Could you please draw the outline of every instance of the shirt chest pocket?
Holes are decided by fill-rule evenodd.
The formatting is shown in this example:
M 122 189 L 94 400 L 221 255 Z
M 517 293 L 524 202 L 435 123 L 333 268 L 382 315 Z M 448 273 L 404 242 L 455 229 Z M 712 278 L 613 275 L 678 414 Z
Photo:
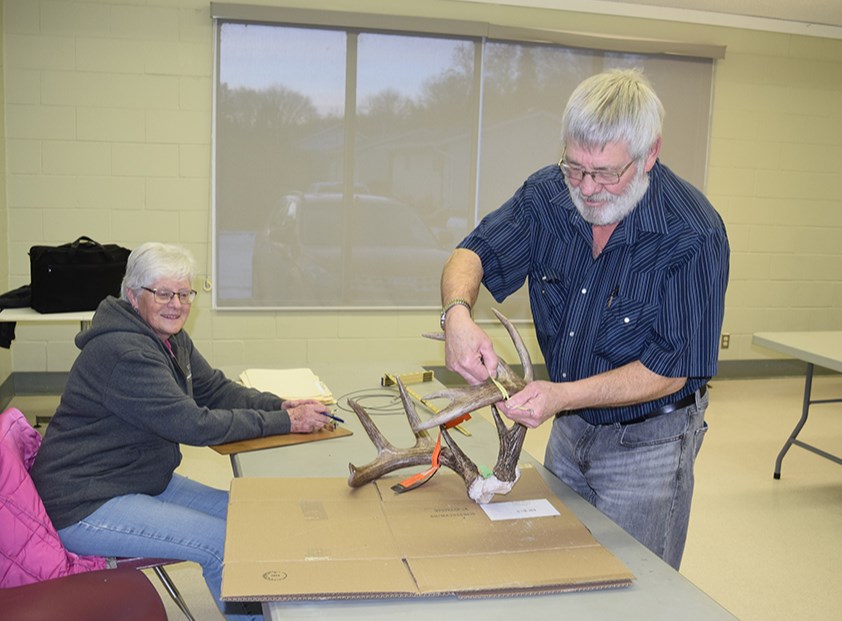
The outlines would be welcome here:
M 558 331 L 564 311 L 564 307 L 567 296 L 567 286 L 562 273 L 553 269 L 541 268 L 530 273 L 530 298 L 536 331 L 541 331 L 550 336 Z
M 594 350 L 597 355 L 607 360 L 615 367 L 639 359 L 648 340 L 657 317 L 658 307 L 653 304 L 630 298 L 619 297 L 605 310 L 599 327 Z

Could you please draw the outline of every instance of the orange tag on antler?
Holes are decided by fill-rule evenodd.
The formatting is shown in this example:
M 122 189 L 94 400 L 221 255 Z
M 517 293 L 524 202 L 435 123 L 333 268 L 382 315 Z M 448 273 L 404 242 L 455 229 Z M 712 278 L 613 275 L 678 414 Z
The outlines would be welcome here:
M 450 421 L 442 425 L 444 428 L 449 429 L 454 427 L 466 421 L 471 419 L 471 413 L 467 413 Z
M 409 477 L 390 488 L 397 493 L 403 493 L 419 487 L 425 483 L 437 472 L 440 467 L 439 457 L 441 450 L 441 433 L 439 433 L 436 444 L 431 457 L 431 467 L 427 470 Z

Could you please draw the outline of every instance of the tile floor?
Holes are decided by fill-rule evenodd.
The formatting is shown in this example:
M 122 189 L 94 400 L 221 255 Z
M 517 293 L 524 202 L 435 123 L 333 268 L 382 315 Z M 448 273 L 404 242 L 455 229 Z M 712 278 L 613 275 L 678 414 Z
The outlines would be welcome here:
M 802 401 L 803 380 L 799 378 L 714 381 L 707 418 L 710 428 L 696 467 L 696 491 L 682 573 L 743 621 L 842 620 L 842 467 L 795 446 L 784 459 L 781 480 L 772 479 L 776 455 L 798 419 Z M 800 438 L 829 452 L 842 456 L 842 404 L 815 405 Z M 198 566 L 187 563 L 168 568 L 199 621 L 223 620 L 206 591 Z M 231 477 L 229 459 L 206 449 L 184 447 L 184 460 L 180 472 L 209 484 L 226 488 Z M 54 410 L 56 397 L 18 397 L 12 402 L 33 420 L 36 414 Z M 842 398 L 842 376 L 822 376 L 814 381 L 814 398 Z M 540 457 L 547 435 L 538 430 L 528 433 L 526 449 Z M 184 619 L 162 590 L 171 621 Z M 656 610 L 651 618 L 659 620 Z

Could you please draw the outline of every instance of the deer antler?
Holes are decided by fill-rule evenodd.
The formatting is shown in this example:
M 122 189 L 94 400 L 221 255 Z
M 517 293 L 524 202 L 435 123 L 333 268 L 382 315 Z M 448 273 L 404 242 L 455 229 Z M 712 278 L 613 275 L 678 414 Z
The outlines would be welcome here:
M 501 400 L 501 390 L 490 380 L 485 384 L 441 391 L 428 396 L 423 399 L 444 398 L 451 399 L 451 403 L 432 419 L 422 423 L 402 381 L 398 378 L 398 385 L 405 412 L 416 439 L 415 445 L 410 448 L 398 449 L 388 442 L 363 408 L 353 400 L 348 401 L 377 449 L 377 458 L 361 468 L 350 464 L 349 486 L 358 487 L 389 473 L 406 467 L 431 464 L 438 445 L 426 430 L 438 426 L 447 446 L 439 449 L 438 462 L 460 475 L 466 484 L 469 496 L 477 503 L 488 503 L 496 493 L 507 494 L 519 478 L 518 462 L 527 428 L 518 422 L 507 428 L 494 404 Z M 477 467 L 458 446 L 443 425 L 467 413 L 489 405 L 491 409 L 500 440 L 498 458 L 492 476 L 483 479 Z M 497 381 L 508 391 L 517 392 L 534 378 L 531 360 L 519 334 L 510 321 L 497 311 L 492 309 L 512 338 L 524 369 L 524 378 L 518 377 L 504 361 L 499 360 Z M 435 471 L 434 467 L 411 485 L 400 490 L 405 491 L 424 484 Z M 441 340 L 443 334 L 426 335 Z
M 349 403 L 377 449 L 377 457 L 371 462 L 361 467 L 350 464 L 349 486 L 358 487 L 389 473 L 406 467 L 431 464 L 433 454 L 437 443 L 426 430 L 413 431 L 417 441 L 413 447 L 398 449 L 388 442 L 363 408 L 354 399 L 348 399 Z M 448 447 L 442 447 L 439 457 L 439 463 L 458 473 L 469 487 L 480 475 L 476 466 L 452 440 L 446 430 L 441 430 Z M 397 383 L 404 408 L 411 427 L 415 429 L 420 422 L 415 406 L 407 392 L 403 383 L 399 377 Z

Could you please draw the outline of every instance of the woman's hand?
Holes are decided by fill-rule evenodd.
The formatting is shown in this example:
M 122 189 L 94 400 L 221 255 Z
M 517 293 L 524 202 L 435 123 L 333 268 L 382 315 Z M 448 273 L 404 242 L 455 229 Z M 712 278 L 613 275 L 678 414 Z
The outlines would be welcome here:
M 330 411 L 327 405 L 316 400 L 308 399 L 300 400 L 287 400 L 282 403 L 282 408 L 286 411 L 289 416 L 291 425 L 290 433 L 312 433 L 320 430 L 333 421 L 324 414 Z

